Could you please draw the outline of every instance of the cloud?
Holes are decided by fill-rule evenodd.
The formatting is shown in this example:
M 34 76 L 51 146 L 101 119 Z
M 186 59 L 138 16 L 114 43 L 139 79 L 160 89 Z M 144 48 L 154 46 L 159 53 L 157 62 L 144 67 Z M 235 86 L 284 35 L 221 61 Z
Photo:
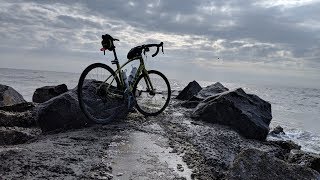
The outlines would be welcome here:
M 120 0 L 100 1 L 96 0 L 90 1 L 17 1 L 1 0 L 0 7 L 0 37 L 2 41 L 0 45 L 0 52 L 14 60 L 14 50 L 21 49 L 38 54 L 51 54 L 59 52 L 61 57 L 78 53 L 85 54 L 84 57 L 94 54 L 100 48 L 101 34 L 109 33 L 121 40 L 117 45 L 120 56 L 125 57 L 128 50 L 136 45 L 163 41 L 165 45 L 165 50 L 167 54 L 163 56 L 165 60 L 175 59 L 175 63 L 201 64 L 201 68 L 208 68 L 218 66 L 238 68 L 241 63 L 241 67 L 290 68 L 294 70 L 312 69 L 316 72 L 320 65 L 320 22 L 319 18 L 320 6 L 320 0 L 291 1 L 279 0 L 249 0 L 245 2 L 233 0 L 217 1 L 198 0 L 184 1 L 175 0 L 139 1 L 128 1 Z

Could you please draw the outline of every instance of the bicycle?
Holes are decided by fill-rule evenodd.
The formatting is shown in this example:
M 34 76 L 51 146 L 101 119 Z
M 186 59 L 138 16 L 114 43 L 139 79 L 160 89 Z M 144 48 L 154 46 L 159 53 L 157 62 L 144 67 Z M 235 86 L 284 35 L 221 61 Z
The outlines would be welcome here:
M 114 41 L 120 41 L 107 34 L 102 35 L 102 47 L 100 50 L 104 52 L 104 56 L 106 50 L 113 51 L 114 59 L 111 63 L 116 65 L 116 71 L 107 65 L 102 63 L 95 63 L 88 66 L 82 73 L 79 79 L 78 86 L 78 98 L 80 107 L 87 118 L 97 123 L 105 124 L 119 116 L 124 112 L 127 112 L 131 110 L 135 107 L 140 113 L 146 116 L 155 116 L 163 112 L 168 105 L 171 97 L 171 88 L 168 79 L 161 72 L 154 70 L 146 70 L 143 57 L 148 51 L 149 53 L 151 47 L 155 47 L 157 48 L 156 52 L 151 56 L 154 57 L 158 54 L 160 46 L 163 53 L 163 42 L 156 44 L 146 44 L 132 48 L 128 53 L 127 56 L 128 61 L 120 66 L 114 44 Z M 136 73 L 131 73 L 128 80 L 125 72 L 122 70 L 124 66 L 136 60 L 140 61 L 139 67 L 136 69 Z

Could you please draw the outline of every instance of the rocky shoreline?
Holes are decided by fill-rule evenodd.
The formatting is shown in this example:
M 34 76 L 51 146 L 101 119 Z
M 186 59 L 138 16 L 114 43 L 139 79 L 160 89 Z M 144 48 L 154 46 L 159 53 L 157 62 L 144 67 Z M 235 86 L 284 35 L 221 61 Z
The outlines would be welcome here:
M 299 146 L 289 141 L 265 141 L 265 131 L 269 132 L 269 124 L 272 117 L 268 117 L 268 103 L 255 96 L 247 95 L 240 90 L 229 90 L 219 83 L 203 88 L 194 81 L 181 92 L 172 98 L 170 105 L 164 113 L 155 117 L 145 117 L 138 113 L 130 113 L 127 117 L 118 119 L 107 125 L 98 125 L 87 123 L 79 113 L 77 105 L 77 100 L 74 96 L 72 90 L 66 91 L 64 86 L 39 88 L 36 99 L 45 99 L 39 103 L 28 103 L 11 88 L 1 85 L 0 129 L 0 179 L 42 179 L 46 178 L 53 179 L 320 179 L 320 155 L 301 151 Z M 229 119 L 238 119 L 234 117 L 240 117 L 249 124 L 256 120 L 261 123 L 250 127 L 263 127 L 259 132 L 252 128 L 248 136 L 248 129 L 233 122 L 225 123 Z M 214 109 L 224 107 L 228 113 L 213 114 Z M 222 122 L 212 121 L 209 117 L 220 117 L 225 120 Z M 277 128 L 272 134 L 285 133 Z M 50 96 L 50 100 L 40 96 L 41 92 L 45 96 Z M 39 111 L 44 112 L 39 120 Z M 263 136 L 254 136 L 262 132 Z M 60 116 L 52 116 L 58 112 Z

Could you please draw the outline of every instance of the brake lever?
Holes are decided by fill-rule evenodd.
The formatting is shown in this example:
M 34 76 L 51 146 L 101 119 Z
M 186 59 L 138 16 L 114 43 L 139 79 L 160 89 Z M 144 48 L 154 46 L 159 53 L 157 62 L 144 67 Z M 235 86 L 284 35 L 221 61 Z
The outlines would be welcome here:
M 161 49 L 163 54 L 164 54 L 163 45 L 162 43 Z

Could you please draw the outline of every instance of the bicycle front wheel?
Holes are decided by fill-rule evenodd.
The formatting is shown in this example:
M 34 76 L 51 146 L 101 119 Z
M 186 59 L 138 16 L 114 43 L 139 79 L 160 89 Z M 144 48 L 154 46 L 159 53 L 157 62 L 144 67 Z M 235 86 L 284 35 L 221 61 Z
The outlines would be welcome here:
M 116 96 L 117 95 L 121 96 L 120 84 L 119 79 L 115 76 L 115 72 L 108 66 L 104 64 L 100 63 L 96 63 L 87 67 L 83 72 L 80 77 L 78 84 L 78 98 L 80 107 L 86 117 L 96 123 L 103 124 L 107 123 L 116 118 L 123 111 L 124 107 L 123 103 L 123 99 Z
M 149 80 L 145 74 L 141 74 L 134 85 L 133 92 L 135 96 L 136 102 L 136 109 L 141 113 L 146 116 L 155 116 L 163 112 L 168 105 L 171 97 L 171 90 L 170 85 L 168 80 L 161 72 L 154 70 L 153 70 L 148 71 Z M 152 84 L 152 89 L 151 87 Z

